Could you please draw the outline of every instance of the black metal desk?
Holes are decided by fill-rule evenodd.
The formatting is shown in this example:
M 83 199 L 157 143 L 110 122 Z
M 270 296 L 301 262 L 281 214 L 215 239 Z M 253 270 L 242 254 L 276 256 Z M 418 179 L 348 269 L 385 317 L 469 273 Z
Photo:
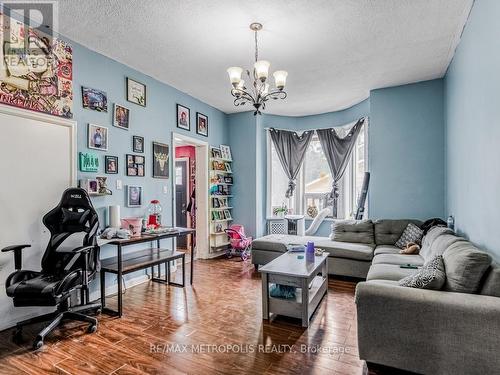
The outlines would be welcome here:
M 117 256 L 101 260 L 101 270 L 100 274 L 101 288 L 101 298 L 102 310 L 107 313 L 121 317 L 123 312 L 122 297 L 122 276 L 127 273 L 151 267 L 152 273 L 151 280 L 155 282 L 159 282 L 181 287 L 184 287 L 185 281 L 185 254 L 174 250 L 162 249 L 159 242 L 163 239 L 174 238 L 191 235 L 190 253 L 191 257 L 190 270 L 190 284 L 193 284 L 194 258 L 194 236 L 195 230 L 190 228 L 179 228 L 174 232 L 155 234 L 144 234 L 138 237 L 133 237 L 129 239 L 122 239 L 112 240 L 106 244 L 117 246 Z M 112 273 L 117 275 L 118 297 L 118 309 L 114 310 L 106 306 L 105 301 L 105 273 Z M 170 282 L 170 262 L 176 259 L 182 259 L 182 284 Z M 152 246 L 151 248 L 134 251 L 123 256 L 123 247 L 148 242 L 152 243 L 156 242 L 157 247 Z M 160 279 L 160 265 L 165 263 L 166 273 L 166 280 Z M 154 278 L 154 267 L 158 265 L 158 278 Z

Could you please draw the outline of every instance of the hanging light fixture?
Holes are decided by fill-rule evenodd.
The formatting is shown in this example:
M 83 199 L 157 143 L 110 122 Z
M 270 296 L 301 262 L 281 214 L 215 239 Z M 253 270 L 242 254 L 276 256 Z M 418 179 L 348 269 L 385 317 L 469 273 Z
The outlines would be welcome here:
M 242 79 L 243 69 L 239 67 L 231 67 L 227 69 L 230 81 L 232 85 L 231 93 L 234 98 L 234 106 L 244 105 L 248 103 L 252 104 L 255 109 L 254 115 L 261 114 L 261 109 L 265 109 L 266 102 L 270 99 L 284 99 L 288 96 L 284 89 L 288 73 L 283 70 L 274 71 L 273 75 L 275 83 L 275 87 L 271 88 L 268 82 L 270 62 L 265 60 L 259 60 L 258 51 L 258 42 L 257 33 L 264 27 L 259 23 L 252 23 L 249 28 L 255 33 L 255 61 L 252 75 L 248 69 L 246 72 L 251 86 L 249 90 L 245 85 L 245 81 Z

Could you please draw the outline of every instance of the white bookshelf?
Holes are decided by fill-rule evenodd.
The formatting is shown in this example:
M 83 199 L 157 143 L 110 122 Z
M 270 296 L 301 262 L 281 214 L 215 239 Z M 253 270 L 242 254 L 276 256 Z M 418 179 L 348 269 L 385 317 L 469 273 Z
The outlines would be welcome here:
M 232 190 L 233 181 L 232 160 L 225 159 L 211 156 L 209 164 L 209 184 L 210 198 L 209 207 L 210 211 L 209 215 L 210 223 L 210 249 L 209 251 L 212 256 L 216 256 L 227 250 L 230 244 L 227 236 L 224 230 L 230 226 L 233 220 L 232 213 L 233 206 L 231 201 L 233 197 L 231 190 Z

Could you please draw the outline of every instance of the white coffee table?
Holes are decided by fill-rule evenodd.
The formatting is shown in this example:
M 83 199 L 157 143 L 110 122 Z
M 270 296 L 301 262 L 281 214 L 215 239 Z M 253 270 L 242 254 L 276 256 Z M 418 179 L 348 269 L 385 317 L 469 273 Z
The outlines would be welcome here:
M 308 327 L 310 319 L 313 314 L 326 294 L 328 285 L 327 254 L 316 256 L 312 259 L 308 260 L 304 253 L 291 253 L 287 252 L 260 268 L 258 269 L 262 276 L 262 303 L 263 319 L 269 320 L 272 315 L 282 315 L 302 319 L 302 327 Z M 296 299 L 287 299 L 271 297 L 269 294 L 269 284 L 278 284 L 292 286 L 296 288 Z M 303 256 L 303 259 L 298 259 L 299 254 Z

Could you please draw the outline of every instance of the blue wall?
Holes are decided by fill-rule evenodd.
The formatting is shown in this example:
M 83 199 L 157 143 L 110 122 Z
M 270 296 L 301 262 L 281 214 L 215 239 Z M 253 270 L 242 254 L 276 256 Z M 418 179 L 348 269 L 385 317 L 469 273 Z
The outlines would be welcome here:
M 498 19 L 500 12 L 500 2 L 495 0 L 476 1 L 454 58 L 445 78 L 446 166 L 446 213 L 455 216 L 458 231 L 494 254 L 500 260 L 500 239 L 498 225 L 498 216 L 500 208 L 500 171 L 499 167 L 500 155 L 500 121 L 498 113 L 500 106 L 500 50 L 499 46 L 500 26 Z
M 226 114 L 174 88 L 78 44 L 70 40 L 73 47 L 73 81 L 74 97 L 73 110 L 78 129 L 78 152 L 93 152 L 99 156 L 101 165 L 98 173 L 78 173 L 78 179 L 91 178 L 97 176 L 108 176 L 108 187 L 113 191 L 113 195 L 102 197 L 92 197 L 93 202 L 100 215 L 100 224 L 103 229 L 107 223 L 107 206 L 116 204 L 121 206 L 121 216 L 143 216 L 151 199 L 158 198 L 163 206 L 163 222 L 170 226 L 172 222 L 172 131 L 198 138 L 212 145 L 227 144 L 229 140 L 227 129 L 227 118 Z M 145 152 L 139 155 L 145 155 L 145 177 L 127 177 L 125 171 L 125 155 L 132 152 L 132 135 L 139 135 L 145 137 Z M 170 179 L 152 179 L 152 141 L 162 142 L 170 145 Z M 82 108 L 81 85 L 106 91 L 108 99 L 108 113 L 102 113 Z M 109 141 L 108 152 L 87 149 L 87 130 L 88 122 L 108 127 Z M 126 77 L 130 77 L 147 85 L 147 106 L 143 107 L 126 101 Z M 112 126 L 113 102 L 130 108 L 130 127 L 128 131 Z M 143 208 L 126 208 L 125 203 L 126 186 L 130 184 L 143 186 Z M 191 132 L 176 128 L 176 102 L 190 108 Z M 209 138 L 195 134 L 195 117 L 197 111 L 207 115 L 209 120 Z M 119 174 L 104 174 L 104 155 L 119 156 Z M 115 255 L 116 248 L 103 245 L 101 258 Z M 124 190 L 116 190 L 116 179 L 122 180 Z M 109 277 L 108 286 L 115 283 L 115 277 Z M 135 277 L 143 272 L 140 271 L 126 276 Z M 163 186 L 168 188 L 168 194 L 163 193 Z M 169 240 L 164 246 L 171 245 Z
M 444 129 L 443 106 L 443 80 L 434 80 L 407 85 L 375 90 L 371 91 L 371 111 L 369 137 L 369 166 L 371 173 L 369 208 L 369 215 L 373 218 L 412 218 L 425 219 L 444 216 Z

